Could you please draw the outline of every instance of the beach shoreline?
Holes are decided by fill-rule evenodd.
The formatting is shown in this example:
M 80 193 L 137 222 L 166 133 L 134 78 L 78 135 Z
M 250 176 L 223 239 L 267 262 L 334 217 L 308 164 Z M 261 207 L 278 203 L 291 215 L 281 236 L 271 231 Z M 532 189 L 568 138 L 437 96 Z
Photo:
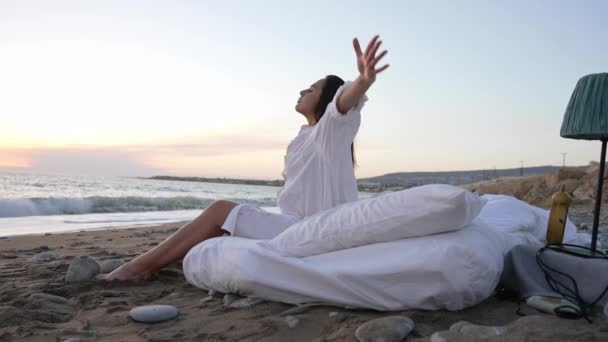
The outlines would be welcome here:
M 180 227 L 190 221 L 179 221 L 160 224 L 156 225 L 144 224 L 137 224 L 120 226 L 100 227 L 81 229 L 75 229 L 59 231 L 47 232 L 39 232 L 31 233 L 0 236 L 0 240 L 4 239 L 24 237 L 38 237 L 56 235 L 64 235 L 80 233 L 91 232 L 95 232 L 111 230 L 118 230 L 141 229 L 150 228 L 154 229 L 158 229 L 165 226 L 173 226 L 175 225 Z

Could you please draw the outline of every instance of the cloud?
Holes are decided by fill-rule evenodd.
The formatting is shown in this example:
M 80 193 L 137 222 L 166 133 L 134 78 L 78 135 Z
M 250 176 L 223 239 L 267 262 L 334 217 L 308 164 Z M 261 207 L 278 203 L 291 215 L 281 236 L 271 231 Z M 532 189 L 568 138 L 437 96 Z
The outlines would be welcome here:
M 57 173 L 75 174 L 84 175 L 109 175 L 132 176 L 157 172 L 161 168 L 156 168 L 141 162 L 137 154 L 128 151 L 124 151 L 119 148 L 105 149 L 87 149 L 57 148 L 55 149 L 37 149 L 26 151 L 30 160 L 30 169 L 34 171 Z
M 124 145 L 123 148 L 130 151 L 147 151 L 157 153 L 177 154 L 191 156 L 197 156 L 232 155 L 244 153 L 249 153 L 257 151 L 273 151 L 284 150 L 288 142 L 281 140 L 256 137 L 245 138 L 241 137 L 218 137 L 205 140 L 212 140 L 202 143 L 182 142 L 158 144 L 146 144 Z
M 0 148 L 0 156 L 4 162 L 0 163 L 0 167 L 17 167 L 37 172 L 117 176 L 142 176 L 162 174 L 193 174 L 213 176 L 230 176 L 251 177 L 249 170 L 255 170 L 255 175 L 262 175 L 280 173 L 282 158 L 286 142 L 279 142 L 273 139 L 222 136 L 215 138 L 208 142 L 197 142 L 179 141 L 175 143 L 137 144 L 115 146 L 72 145 L 63 147 Z M 254 168 L 244 168 L 245 162 L 257 157 L 264 162 Z

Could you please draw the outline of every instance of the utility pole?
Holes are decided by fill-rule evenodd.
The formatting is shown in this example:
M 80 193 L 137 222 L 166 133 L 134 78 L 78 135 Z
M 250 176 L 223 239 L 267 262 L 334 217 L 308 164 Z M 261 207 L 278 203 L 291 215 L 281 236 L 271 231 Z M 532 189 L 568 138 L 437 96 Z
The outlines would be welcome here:
M 520 176 L 523 176 L 523 172 L 524 168 L 523 165 L 524 161 L 522 160 L 520 160 L 521 167 L 520 168 Z
M 497 178 L 497 174 L 496 167 L 495 165 L 493 168 L 493 178 Z
M 565 168 L 565 161 L 567 153 L 563 152 L 560 154 L 562 154 L 563 160 L 563 168 Z

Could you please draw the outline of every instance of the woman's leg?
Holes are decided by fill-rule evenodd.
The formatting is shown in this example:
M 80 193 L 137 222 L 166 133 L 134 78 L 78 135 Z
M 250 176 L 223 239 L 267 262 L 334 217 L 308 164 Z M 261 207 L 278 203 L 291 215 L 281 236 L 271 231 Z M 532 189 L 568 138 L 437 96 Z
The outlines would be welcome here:
M 102 279 L 109 280 L 119 280 L 123 281 L 132 280 L 144 280 L 148 278 L 159 270 L 171 263 L 184 257 L 189 250 L 200 242 L 210 238 L 222 236 L 225 232 L 221 228 L 231 210 L 239 204 L 233 202 L 221 200 L 214 202 L 206 208 L 202 214 L 182 227 L 160 244 L 149 251 L 139 256 L 110 273 L 102 277 Z

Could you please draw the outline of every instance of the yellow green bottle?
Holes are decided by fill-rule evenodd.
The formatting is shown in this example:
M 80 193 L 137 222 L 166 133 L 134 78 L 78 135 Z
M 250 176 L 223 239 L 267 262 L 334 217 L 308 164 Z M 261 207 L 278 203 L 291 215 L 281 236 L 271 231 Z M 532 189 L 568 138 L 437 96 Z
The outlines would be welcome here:
M 558 243 L 562 243 L 567 219 L 568 209 L 571 202 L 570 196 L 565 191 L 565 186 L 562 186 L 561 191 L 555 193 L 552 197 L 552 204 L 549 217 L 546 238 L 546 244 Z

